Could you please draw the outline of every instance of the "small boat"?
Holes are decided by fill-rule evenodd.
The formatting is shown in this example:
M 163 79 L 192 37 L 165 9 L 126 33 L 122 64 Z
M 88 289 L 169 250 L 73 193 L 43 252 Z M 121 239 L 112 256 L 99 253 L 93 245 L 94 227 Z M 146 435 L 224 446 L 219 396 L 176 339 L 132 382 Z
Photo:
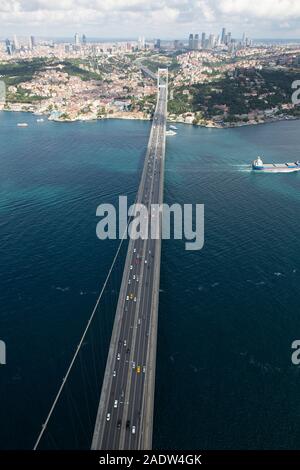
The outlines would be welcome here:
M 178 130 L 178 128 L 176 126 L 172 125 L 170 125 L 169 128 L 173 130 Z
M 167 130 L 169 131 L 166 131 L 166 136 L 173 136 L 177 134 L 177 133 L 171 130 Z
M 17 126 L 20 127 L 28 127 L 28 124 L 26 123 L 18 123 Z
M 43 118 L 39 118 L 38 120 L 37 118 L 37 123 L 45 122 L 44 121 L 44 119 Z
M 292 163 L 274 164 L 276 163 L 267 164 L 263 163 L 262 158 L 258 156 L 257 160 L 253 161 L 252 165 L 252 169 L 255 171 L 260 172 L 283 173 L 288 173 L 293 172 L 300 171 L 300 161 L 297 161 Z

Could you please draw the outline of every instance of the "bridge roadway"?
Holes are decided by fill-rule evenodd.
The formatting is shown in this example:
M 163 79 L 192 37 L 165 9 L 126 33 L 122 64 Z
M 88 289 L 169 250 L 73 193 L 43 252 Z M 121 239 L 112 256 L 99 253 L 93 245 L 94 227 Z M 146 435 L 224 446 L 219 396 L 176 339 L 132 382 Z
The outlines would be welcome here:
M 112 335 L 91 449 L 112 450 L 116 449 L 123 450 L 139 449 L 148 450 L 152 448 L 152 436 L 155 378 L 158 307 L 160 272 L 161 240 L 159 235 L 158 239 L 130 240 L 127 255 Z M 158 98 L 137 199 L 137 203 L 141 203 L 148 207 L 149 214 L 151 204 L 161 204 L 163 199 L 166 119 L 167 109 L 167 82 L 158 88 Z M 159 221 L 159 231 L 161 228 L 161 215 Z M 155 219 L 149 215 L 149 221 Z

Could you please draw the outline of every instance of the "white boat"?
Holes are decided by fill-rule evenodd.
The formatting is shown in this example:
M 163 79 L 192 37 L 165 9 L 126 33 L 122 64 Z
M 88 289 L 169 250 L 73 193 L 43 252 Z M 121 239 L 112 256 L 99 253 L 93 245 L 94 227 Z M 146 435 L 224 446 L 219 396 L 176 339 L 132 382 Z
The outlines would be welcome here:
M 18 123 L 17 126 L 20 127 L 28 127 L 28 124 L 26 123 Z
M 170 125 L 169 128 L 173 130 L 178 130 L 178 128 L 176 126 L 172 125 Z
M 172 136 L 177 135 L 177 133 L 171 130 L 167 130 L 169 131 L 166 131 L 166 136 Z
M 297 161 L 292 163 L 274 164 L 276 163 L 267 164 L 263 163 L 262 159 L 263 158 L 259 157 L 252 164 L 252 168 L 254 171 L 261 172 L 282 173 L 288 173 L 293 172 L 300 171 L 300 161 Z
M 38 120 L 37 118 L 37 123 L 45 122 L 44 121 L 44 119 L 43 118 L 39 118 Z

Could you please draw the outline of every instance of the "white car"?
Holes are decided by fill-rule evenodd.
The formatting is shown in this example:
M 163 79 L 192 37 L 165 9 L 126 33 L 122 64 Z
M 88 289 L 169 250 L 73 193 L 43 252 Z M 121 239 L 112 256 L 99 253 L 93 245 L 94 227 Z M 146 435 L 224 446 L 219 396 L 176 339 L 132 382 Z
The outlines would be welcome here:
M 119 362 L 120 358 L 120 353 L 118 353 L 117 355 L 117 359 Z
M 136 275 L 133 275 L 133 280 L 137 279 L 136 278 Z
M 129 301 L 129 296 L 127 296 L 126 299 L 126 301 Z
M 146 373 L 146 366 L 143 366 L 143 373 Z
M 135 296 L 134 301 L 135 302 L 137 302 L 137 298 Z
M 134 269 L 133 268 L 132 264 L 130 267 L 130 270 Z
M 149 261 L 145 260 L 145 264 L 147 264 L 147 262 Z
M 128 346 L 127 345 L 127 341 L 125 339 L 124 341 L 124 347 Z
M 108 421 L 110 421 L 110 417 L 111 417 L 110 413 L 108 413 L 106 419 Z
M 135 249 L 137 248 L 134 248 L 134 252 L 135 254 L 137 250 Z
M 118 404 L 118 400 L 115 400 L 114 403 L 114 408 L 117 408 Z
M 141 319 L 138 319 L 138 325 L 142 324 L 141 323 Z
M 136 428 L 134 425 L 132 428 L 132 434 L 135 434 L 136 432 Z
M 116 377 L 116 371 L 113 372 L 113 377 Z
M 132 369 L 135 369 L 136 365 L 135 366 L 135 362 L 132 362 Z

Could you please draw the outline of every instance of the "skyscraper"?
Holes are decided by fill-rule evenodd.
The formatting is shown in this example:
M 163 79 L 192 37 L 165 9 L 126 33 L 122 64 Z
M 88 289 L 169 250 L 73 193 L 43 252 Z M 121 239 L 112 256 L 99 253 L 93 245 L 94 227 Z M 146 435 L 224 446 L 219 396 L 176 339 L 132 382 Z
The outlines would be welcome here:
M 202 49 L 205 49 L 206 37 L 206 33 L 204 32 L 203 31 L 201 41 L 201 45 Z
M 29 39 L 29 49 L 32 49 L 30 50 L 34 49 L 35 45 L 35 40 L 34 36 L 30 36 Z
M 18 39 L 16 35 L 14 35 L 14 39 L 13 43 L 14 41 L 14 46 L 15 50 L 19 50 L 20 46 L 19 45 Z
M 226 44 L 229 46 L 231 43 L 232 36 L 230 31 L 229 33 L 228 31 Z
M 75 38 L 75 45 L 78 46 L 80 45 L 80 38 L 78 33 L 76 33 L 75 36 L 74 40 Z
M 157 39 L 155 43 L 155 44 L 154 48 L 159 50 L 161 47 L 161 40 L 159 39 Z
M 87 44 L 87 38 L 85 34 L 83 34 L 82 37 L 82 44 L 85 45 Z
M 210 34 L 208 42 L 208 47 L 209 49 L 213 49 L 215 45 L 215 36 L 212 34 Z
M 190 50 L 193 50 L 194 46 L 194 38 L 193 34 L 190 34 L 189 37 L 189 46 L 188 46 Z
M 221 43 L 224 44 L 225 44 L 226 36 L 226 30 L 225 26 L 222 30 L 221 39 Z
M 8 55 L 12 55 L 14 51 L 14 46 L 12 42 L 8 39 L 6 39 L 5 43 L 6 47 L 6 51 Z
M 199 48 L 199 34 L 196 34 L 194 38 L 194 50 L 198 50 Z
M 144 50 L 145 48 L 145 37 L 139 37 L 138 40 L 138 47 L 140 50 Z

